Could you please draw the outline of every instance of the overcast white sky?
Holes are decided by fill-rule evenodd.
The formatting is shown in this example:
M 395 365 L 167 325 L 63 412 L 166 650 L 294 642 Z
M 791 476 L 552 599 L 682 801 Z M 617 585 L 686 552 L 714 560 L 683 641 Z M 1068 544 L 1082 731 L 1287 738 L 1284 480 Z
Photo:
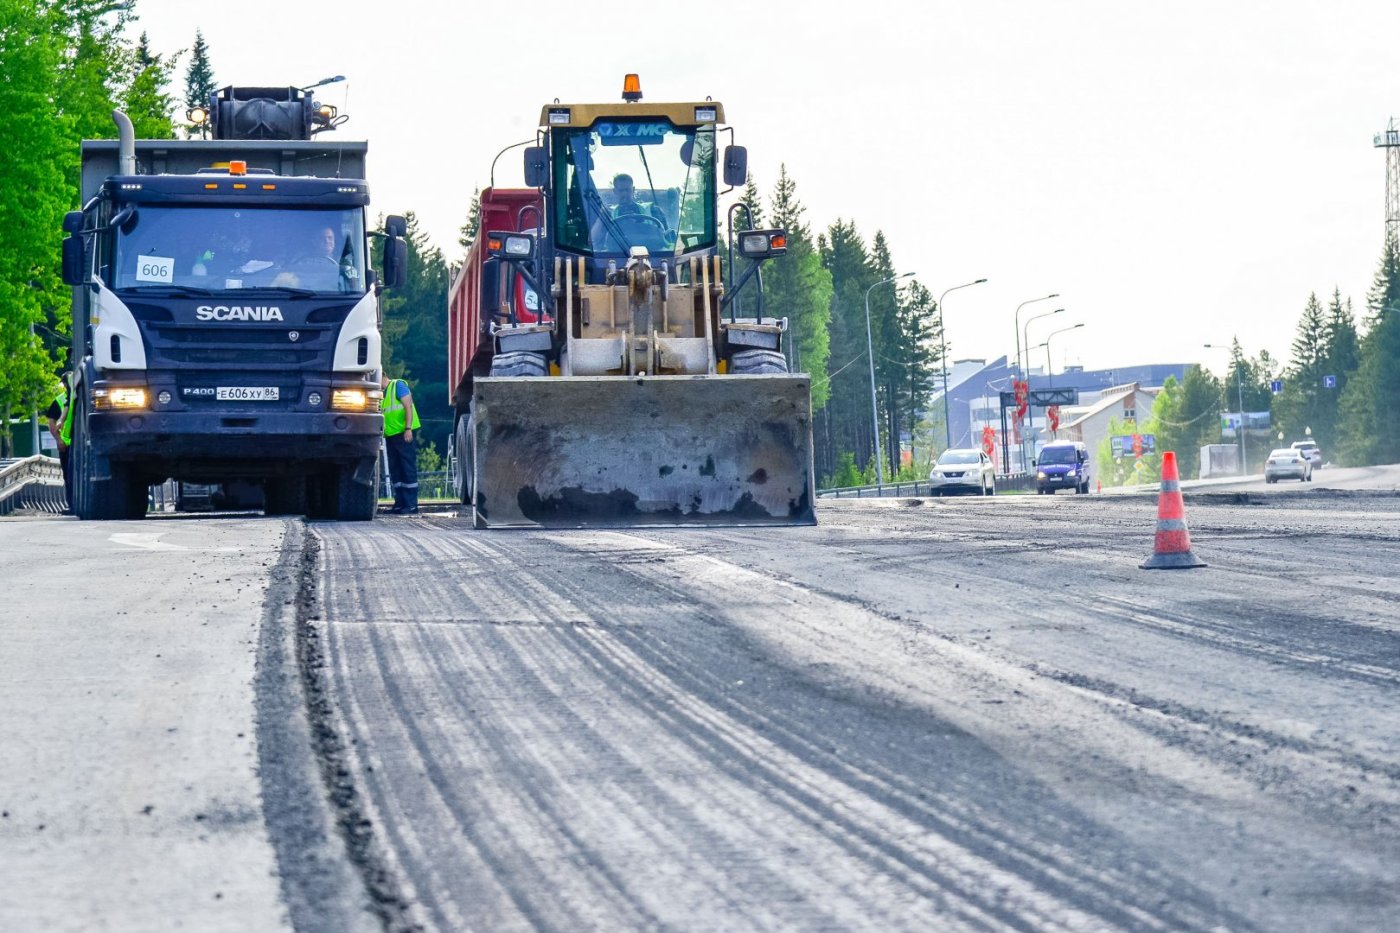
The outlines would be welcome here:
M 1247 352 L 1286 356 L 1308 292 L 1350 295 L 1360 316 L 1383 242 L 1385 159 L 1371 139 L 1400 108 L 1400 2 L 1203 2 L 868 2 L 835 6 L 811 3 L 708 0 L 701 4 L 395 2 L 307 4 L 256 0 L 210 5 L 178 0 L 136 0 L 139 23 L 160 52 L 188 48 L 201 27 L 219 84 L 305 84 L 338 73 L 351 79 L 322 96 L 352 116 L 337 136 L 370 140 L 369 178 L 377 212 L 413 212 L 450 257 L 474 188 L 488 185 L 491 161 L 500 148 L 532 136 L 542 103 L 617 100 L 624 72 L 639 72 L 647 100 L 722 100 L 765 198 L 785 162 L 816 231 L 840 217 L 854 218 L 867 238 L 883 229 L 900 271 L 912 270 L 933 293 L 984 276 L 990 281 L 947 297 L 947 330 L 952 357 L 992 357 L 1015 352 L 1014 308 L 1027 299 L 1058 291 L 1063 299 L 1024 310 L 1067 310 L 1030 326 L 1033 345 L 1059 326 L 1086 325 L 1052 339 L 1054 366 L 1111 367 L 1150 362 L 1200 362 L 1222 372 L 1224 356 L 1200 346 L 1239 337 Z M 500 158 L 495 181 L 505 187 L 522 181 L 518 149 Z

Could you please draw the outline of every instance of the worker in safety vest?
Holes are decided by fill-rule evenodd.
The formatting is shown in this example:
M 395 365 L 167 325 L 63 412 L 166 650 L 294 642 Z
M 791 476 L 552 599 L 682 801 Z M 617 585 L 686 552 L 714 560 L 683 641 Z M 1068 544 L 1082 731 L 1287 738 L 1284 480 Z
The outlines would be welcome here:
M 416 455 L 413 432 L 421 426 L 408 384 L 403 379 L 391 379 L 381 373 L 381 382 L 384 392 L 381 408 L 384 418 L 384 430 L 391 479 L 394 491 L 395 504 L 389 511 L 396 514 L 418 514 L 418 489 Z
M 45 413 L 49 431 L 57 446 L 62 472 L 65 491 L 65 499 L 71 512 L 72 505 L 72 488 L 70 447 L 72 438 L 73 408 L 71 401 L 71 389 L 72 373 L 65 373 L 62 378 L 62 383 Z

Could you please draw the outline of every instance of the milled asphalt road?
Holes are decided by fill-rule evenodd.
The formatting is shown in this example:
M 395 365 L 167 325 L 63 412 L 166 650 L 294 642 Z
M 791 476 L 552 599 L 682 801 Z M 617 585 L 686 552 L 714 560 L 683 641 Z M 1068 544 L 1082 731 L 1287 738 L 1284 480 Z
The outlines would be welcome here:
M 1363 480 L 1388 492 L 1271 486 L 1188 495 L 1188 520 L 1205 570 L 1139 571 L 1153 539 L 1154 497 L 1021 497 L 823 502 L 816 528 L 482 532 L 446 515 L 342 525 L 257 518 L 168 518 L 129 523 L 0 520 L 0 548 L 10 568 L 0 672 L 0 929 L 367 929 L 667 928 L 672 929 L 1391 929 L 1400 906 L 1400 600 L 1400 498 L 1385 471 Z
M 1390 930 L 1400 907 L 1400 680 L 1399 496 L 1310 491 L 1291 494 L 1204 493 L 1187 507 L 1207 569 L 1152 573 L 1137 567 L 1151 549 L 1155 498 L 1087 497 L 849 501 L 825 504 L 817 528 L 482 533 L 437 516 L 314 529 L 322 547 L 319 608 L 337 709 L 362 793 L 356 811 L 371 822 L 407 905 L 399 919 L 433 928 L 908 929 Z
M 358 878 L 348 867 L 309 748 L 295 659 L 290 650 L 302 525 L 284 520 L 218 519 L 97 523 L 0 519 L 0 548 L 6 567 L 0 664 L 0 930 L 276 930 L 373 928 Z

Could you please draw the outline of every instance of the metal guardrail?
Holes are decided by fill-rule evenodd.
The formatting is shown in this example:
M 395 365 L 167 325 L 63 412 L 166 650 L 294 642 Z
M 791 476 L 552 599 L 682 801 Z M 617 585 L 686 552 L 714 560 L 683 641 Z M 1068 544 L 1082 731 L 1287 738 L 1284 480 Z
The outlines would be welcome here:
M 820 489 L 816 490 L 818 498 L 868 498 L 934 495 L 927 480 L 914 482 L 886 483 L 882 486 L 872 485 Z M 1013 474 L 1009 475 L 998 475 L 994 481 L 997 493 L 1012 491 L 1024 492 L 1033 489 L 1034 483 L 1032 478 L 1026 474 Z
M 33 456 L 29 458 L 0 460 L 0 515 L 9 514 L 17 508 L 30 508 L 57 514 L 62 512 L 66 506 L 61 468 L 57 459 L 44 456 Z

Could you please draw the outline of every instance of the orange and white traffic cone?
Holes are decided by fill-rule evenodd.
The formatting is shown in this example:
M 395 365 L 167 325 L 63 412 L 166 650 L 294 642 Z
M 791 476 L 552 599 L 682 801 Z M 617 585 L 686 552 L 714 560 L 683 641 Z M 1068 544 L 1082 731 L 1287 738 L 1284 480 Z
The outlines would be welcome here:
M 1180 569 L 1206 566 L 1205 562 L 1198 559 L 1191 551 L 1190 538 L 1184 515 L 1184 507 L 1175 455 L 1171 450 L 1163 453 L 1158 514 L 1153 554 L 1139 566 L 1143 569 Z

